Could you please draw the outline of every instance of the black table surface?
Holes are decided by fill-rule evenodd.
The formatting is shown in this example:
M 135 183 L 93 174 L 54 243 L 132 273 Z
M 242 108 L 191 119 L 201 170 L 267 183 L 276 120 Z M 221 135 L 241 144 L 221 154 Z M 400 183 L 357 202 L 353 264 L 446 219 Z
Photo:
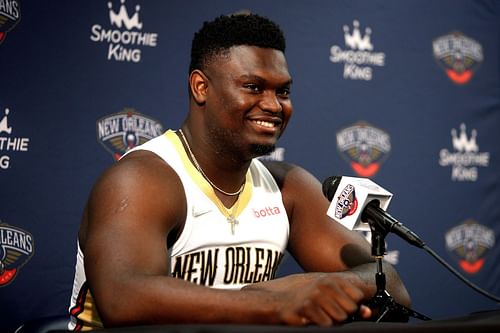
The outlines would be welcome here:
M 482 333 L 491 332 L 500 333 L 500 310 L 487 311 L 477 312 L 462 316 L 446 319 L 423 321 L 411 321 L 407 323 L 387 322 L 356 322 L 330 327 L 322 327 L 314 326 L 298 327 L 262 325 L 225 325 L 221 324 L 205 325 L 192 324 L 172 325 L 157 325 L 102 329 L 92 332 L 111 333 L 123 332 L 132 333 L 140 332 L 151 333 L 230 333 L 234 332 L 249 333 L 321 333 L 329 332 L 342 333 L 365 333 L 386 332 L 393 333 L 397 332 L 406 333 L 427 333 L 431 332 L 448 333 Z

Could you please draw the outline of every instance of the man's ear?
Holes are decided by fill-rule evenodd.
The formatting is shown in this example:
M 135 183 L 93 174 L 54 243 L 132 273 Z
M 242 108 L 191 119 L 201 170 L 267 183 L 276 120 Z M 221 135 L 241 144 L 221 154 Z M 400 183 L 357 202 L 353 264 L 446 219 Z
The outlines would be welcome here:
M 189 82 L 191 93 L 196 103 L 200 105 L 206 103 L 206 98 L 208 87 L 208 79 L 205 75 L 201 70 L 195 70 L 190 73 Z

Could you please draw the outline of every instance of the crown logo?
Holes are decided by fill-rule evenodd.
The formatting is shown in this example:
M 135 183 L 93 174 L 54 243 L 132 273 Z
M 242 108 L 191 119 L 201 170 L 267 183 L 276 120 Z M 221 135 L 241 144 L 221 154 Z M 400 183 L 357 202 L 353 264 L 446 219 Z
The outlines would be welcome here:
M 457 129 L 451 129 L 452 142 L 454 149 L 460 152 L 478 152 L 479 148 L 476 142 L 477 132 L 474 128 L 471 132 L 470 139 L 468 139 L 466 132 L 466 127 L 464 123 L 460 124 L 460 135 L 457 135 Z
M 343 26 L 345 43 L 348 46 L 352 49 L 357 49 L 362 51 L 366 50 L 370 51 L 373 50 L 373 45 L 371 42 L 371 28 L 365 28 L 365 34 L 366 35 L 362 36 L 359 28 L 359 21 L 355 20 L 353 22 L 353 29 L 351 34 L 350 32 L 350 28 L 346 25 Z
M 9 113 L 10 112 L 8 108 L 5 109 L 5 114 L 1 121 L 0 122 L 0 133 L 5 132 L 10 135 L 12 131 L 12 127 L 8 126 L 8 117 L 7 117 Z
M 111 24 L 116 26 L 119 28 L 123 26 L 129 30 L 133 28 L 142 29 L 142 22 L 139 22 L 139 15 L 140 5 L 136 5 L 134 16 L 130 17 L 127 10 L 125 6 L 125 0 L 121 0 L 121 4 L 119 12 L 115 12 L 113 9 L 112 3 L 108 1 L 109 15 Z

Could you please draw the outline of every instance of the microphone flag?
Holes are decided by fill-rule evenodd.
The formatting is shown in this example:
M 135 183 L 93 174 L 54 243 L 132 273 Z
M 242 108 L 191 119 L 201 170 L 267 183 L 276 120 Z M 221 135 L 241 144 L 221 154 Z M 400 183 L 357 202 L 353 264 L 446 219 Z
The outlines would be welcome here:
M 369 224 L 361 220 L 361 215 L 367 204 L 374 200 L 378 200 L 381 209 L 386 210 L 392 198 L 393 194 L 375 183 L 369 179 L 365 178 L 350 177 L 344 176 L 329 177 L 324 185 L 325 194 L 331 203 L 327 211 L 327 215 L 350 230 L 370 231 Z

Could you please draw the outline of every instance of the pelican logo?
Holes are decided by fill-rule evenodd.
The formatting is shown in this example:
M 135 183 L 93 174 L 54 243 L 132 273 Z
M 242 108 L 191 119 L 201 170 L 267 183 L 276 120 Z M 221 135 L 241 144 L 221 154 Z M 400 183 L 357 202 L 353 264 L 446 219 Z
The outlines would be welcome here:
M 15 0 L 3 1 L 0 1 L 0 44 L 5 40 L 7 33 L 13 29 L 20 21 L 20 5 L 19 1 Z
M 455 84 L 462 85 L 469 82 L 478 66 L 483 60 L 483 52 L 481 44 L 471 38 L 466 36 L 460 32 L 452 32 L 452 33 L 439 37 L 433 40 L 433 53 L 435 58 L 445 71 L 447 75 Z
M 445 235 L 446 246 L 449 251 L 455 254 L 458 258 L 460 267 L 466 272 L 470 274 L 475 274 L 483 267 L 485 260 L 486 253 L 495 245 L 495 236 L 493 230 L 485 226 L 479 224 L 475 221 L 470 219 L 448 231 Z
M 355 173 L 362 177 L 370 177 L 376 174 L 379 170 L 381 165 L 387 156 L 391 149 L 390 136 L 384 131 L 372 126 L 365 122 L 360 122 L 351 126 L 338 131 L 336 136 L 337 144 L 337 148 L 343 157 L 350 163 L 351 167 Z
M 132 108 L 126 108 L 122 111 L 99 119 L 96 124 L 97 137 L 99 142 L 114 156 L 116 161 L 125 153 L 134 147 L 144 143 L 153 138 L 163 133 L 163 126 L 158 121 L 137 112 Z
M 0 287 L 7 285 L 13 281 L 22 266 L 28 262 L 34 253 L 34 241 L 32 235 L 23 229 L 8 225 L 0 221 Z
M 355 187 L 349 183 L 342 191 L 339 196 L 335 208 L 335 216 L 337 219 L 341 219 L 347 216 L 349 216 L 355 213 L 358 207 L 358 203 L 355 192 Z

